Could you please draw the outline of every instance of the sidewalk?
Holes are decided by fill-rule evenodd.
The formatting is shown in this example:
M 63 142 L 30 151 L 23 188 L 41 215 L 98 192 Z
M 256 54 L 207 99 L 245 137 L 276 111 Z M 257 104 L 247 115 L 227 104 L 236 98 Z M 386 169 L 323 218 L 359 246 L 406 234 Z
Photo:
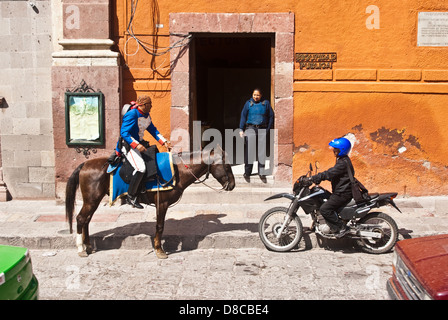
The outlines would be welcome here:
M 277 206 L 289 206 L 286 199 L 267 202 L 261 200 L 254 203 L 241 203 L 229 199 L 248 196 L 248 190 L 236 191 L 224 195 L 228 201 L 221 201 L 213 190 L 200 189 L 207 203 L 191 203 L 187 198 L 168 210 L 163 238 L 166 252 L 211 248 L 263 248 L 258 235 L 258 221 L 262 214 L 270 208 Z M 15 200 L 0 203 L 0 244 L 6 244 L 27 247 L 33 249 L 75 249 L 76 218 L 73 222 L 74 234 L 69 234 L 68 224 L 65 220 L 65 204 L 60 200 Z M 154 207 L 147 206 L 144 210 L 133 209 L 129 206 L 117 204 L 111 208 L 105 201 L 95 213 L 90 224 L 91 241 L 95 249 L 104 250 L 117 248 L 130 249 L 143 249 L 152 248 L 152 239 L 155 233 L 156 215 Z M 435 234 L 448 233 L 448 196 L 397 198 L 396 203 L 403 213 L 397 211 L 390 206 L 377 209 L 389 214 L 396 220 L 400 230 L 400 239 Z M 318 246 L 314 233 L 305 232 L 301 245 L 314 247 Z M 300 216 L 305 229 L 311 225 L 311 218 L 301 211 Z M 75 212 L 77 213 L 83 203 L 77 202 Z M 209 203 L 214 197 L 219 203 Z M 260 190 L 253 190 L 252 194 L 256 194 Z M 276 189 L 270 192 L 280 192 Z

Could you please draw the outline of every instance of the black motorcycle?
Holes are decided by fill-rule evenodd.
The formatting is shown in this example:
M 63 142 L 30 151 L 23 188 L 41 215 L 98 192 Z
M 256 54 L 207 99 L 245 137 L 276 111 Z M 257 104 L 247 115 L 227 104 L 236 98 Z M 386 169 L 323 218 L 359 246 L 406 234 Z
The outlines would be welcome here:
M 294 185 L 293 194 L 287 193 L 276 194 L 264 200 L 286 198 L 291 201 L 289 208 L 283 207 L 275 207 L 265 212 L 260 220 L 258 229 L 261 240 L 268 249 L 279 252 L 289 251 L 298 245 L 303 235 L 303 229 L 301 220 L 297 213 L 298 209 L 302 208 L 305 213 L 310 215 L 312 219 L 311 231 L 326 239 L 341 239 L 336 235 L 331 233 L 329 227 L 320 213 L 319 208 L 330 196 L 330 192 L 318 185 L 313 184 L 309 178 L 313 170 L 311 163 L 309 172 L 298 179 Z M 354 239 L 356 244 L 363 251 L 368 253 L 379 254 L 391 251 L 398 239 L 398 226 L 391 216 L 381 212 L 371 210 L 387 205 L 391 205 L 400 212 L 393 200 L 398 193 L 369 193 L 370 199 L 361 204 L 356 204 L 353 199 L 346 207 L 341 208 L 338 212 L 339 217 L 348 225 L 350 231 L 341 237 Z M 318 167 L 316 162 L 316 172 Z

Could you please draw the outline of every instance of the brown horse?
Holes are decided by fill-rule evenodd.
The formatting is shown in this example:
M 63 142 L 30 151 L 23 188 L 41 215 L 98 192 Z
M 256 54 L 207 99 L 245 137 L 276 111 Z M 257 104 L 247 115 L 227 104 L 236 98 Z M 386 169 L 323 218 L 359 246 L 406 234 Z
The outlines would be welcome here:
M 176 172 L 176 184 L 172 190 L 156 192 L 149 192 L 141 196 L 140 203 L 155 204 L 157 219 L 154 246 L 155 252 L 158 258 L 165 259 L 167 255 L 160 244 L 163 232 L 166 213 L 170 205 L 178 201 L 185 189 L 205 174 L 211 173 L 213 177 L 217 179 L 226 191 L 232 191 L 235 186 L 235 179 L 230 164 L 225 163 L 225 152 L 197 152 L 185 154 L 173 154 Z M 82 194 L 83 204 L 81 209 L 76 218 L 77 222 L 77 232 L 76 243 L 79 255 L 84 258 L 93 251 L 90 243 L 88 227 L 94 213 L 105 195 L 109 193 L 110 178 L 107 172 L 107 158 L 98 158 L 86 161 L 77 167 L 69 178 L 66 188 L 66 217 L 70 227 L 70 233 L 73 232 L 72 225 L 76 191 L 79 185 Z

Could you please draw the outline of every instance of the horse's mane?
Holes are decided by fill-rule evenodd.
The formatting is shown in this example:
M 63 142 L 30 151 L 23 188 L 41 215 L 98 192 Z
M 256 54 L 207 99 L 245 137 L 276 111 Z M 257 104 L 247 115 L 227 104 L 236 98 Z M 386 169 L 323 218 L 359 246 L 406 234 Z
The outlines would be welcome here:
M 188 164 L 194 163 L 197 164 L 202 163 L 202 160 L 203 151 L 193 151 L 191 152 L 185 152 L 173 153 L 173 159 L 175 163 L 182 163 L 184 162 Z M 195 161 L 193 160 L 198 160 L 196 159 L 200 159 L 201 161 Z
M 215 148 L 210 151 L 204 150 L 200 150 L 188 152 L 185 152 L 173 153 L 173 159 L 175 163 L 181 163 L 189 161 L 191 165 L 192 164 L 199 164 L 205 161 L 201 158 L 205 155 L 210 156 L 210 157 L 214 156 Z M 223 156 L 226 152 L 221 149 L 222 154 Z

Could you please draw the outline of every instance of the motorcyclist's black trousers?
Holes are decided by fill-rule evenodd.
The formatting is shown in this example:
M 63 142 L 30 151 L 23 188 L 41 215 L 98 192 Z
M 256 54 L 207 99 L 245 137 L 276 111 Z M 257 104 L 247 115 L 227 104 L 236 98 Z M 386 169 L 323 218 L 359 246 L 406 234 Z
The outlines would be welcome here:
M 339 218 L 337 212 L 338 209 L 343 207 L 347 205 L 351 201 L 352 197 L 351 195 L 342 195 L 332 194 L 328 200 L 321 206 L 320 211 L 321 215 L 323 216 L 327 223 L 331 228 L 338 227 L 339 229 L 342 225 L 342 221 Z

